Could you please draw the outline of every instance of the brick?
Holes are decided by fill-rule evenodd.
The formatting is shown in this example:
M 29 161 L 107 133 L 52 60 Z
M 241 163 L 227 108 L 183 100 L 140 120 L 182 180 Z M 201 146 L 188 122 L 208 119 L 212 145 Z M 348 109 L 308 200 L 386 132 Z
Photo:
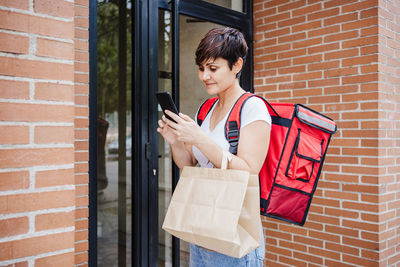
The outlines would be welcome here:
M 13 195 L 0 196 L 0 210 L 3 214 L 7 214 L 21 212 L 25 212 L 44 209 L 57 208 L 73 206 L 75 197 L 73 190 L 66 190 L 62 191 L 54 191 L 48 192 L 32 193 Z
M 335 52 L 333 52 L 325 53 L 324 58 L 326 60 L 338 59 L 351 57 L 355 57 L 359 55 L 359 50 L 356 48 L 352 48 L 354 49 L 348 49 Z
M 285 29 L 281 29 L 277 30 L 264 33 L 264 36 L 266 39 L 276 37 L 283 35 L 290 34 L 290 28 L 283 28 Z
M 318 45 L 322 43 L 322 38 L 318 37 L 319 38 L 308 39 L 303 41 L 295 42 L 292 43 L 294 49 L 305 47 L 313 46 Z
M 28 144 L 29 142 L 29 127 L 27 126 L 1 126 L 0 124 L 0 144 L 7 144 L 11 145 L 20 144 Z
M 279 257 L 280 262 L 288 264 L 289 266 L 306 267 L 307 265 L 307 263 L 302 261 L 296 260 L 295 259 L 282 256 Z
M 279 240 L 279 247 L 286 248 L 291 250 L 295 250 L 305 252 L 307 252 L 307 246 L 303 245 L 304 244 L 299 244 L 292 242 L 285 241 L 283 240 Z
M 293 240 L 294 242 L 302 244 L 309 245 L 317 247 L 323 247 L 323 241 L 313 238 L 306 237 L 294 235 Z
M 279 21 L 277 26 L 279 27 L 283 27 L 295 25 L 300 23 L 304 23 L 306 20 L 305 16 L 301 16 L 303 17 L 298 17 L 285 20 L 281 21 Z
M 70 85 L 57 84 L 53 83 L 43 83 L 39 82 L 35 84 L 35 99 L 54 101 L 62 101 L 73 102 L 74 100 L 74 87 Z
M 297 2 L 293 2 L 288 4 L 282 5 L 278 7 L 278 12 L 288 11 L 289 10 L 293 12 L 295 12 L 291 10 L 295 9 L 299 9 L 297 8 L 302 7 L 307 4 L 303 1 L 295 1 Z
M 89 15 L 89 8 L 82 6 L 78 6 L 77 4 L 74 8 L 75 13 L 75 17 L 87 17 L 88 19 Z
M 75 211 L 75 218 L 78 219 L 87 218 L 89 217 L 89 213 L 88 208 L 84 207 L 86 208 L 77 208 Z
M 10 7 L 18 9 L 28 10 L 29 8 L 29 0 L 21 0 L 17 1 L 13 0 L 0 0 L 0 6 Z
M 324 41 L 325 43 L 334 42 L 340 41 L 348 39 L 352 39 L 358 37 L 359 35 L 358 31 L 356 30 L 348 32 L 347 32 L 335 34 L 329 35 L 324 37 Z
M 317 79 L 322 77 L 322 73 L 320 72 L 308 72 L 310 73 L 300 74 L 293 75 L 293 81 L 299 81 L 306 80 Z
M 27 82 L 16 81 L 6 80 L 0 80 L 0 98 L 7 99 L 29 99 L 29 83 Z
M 346 209 L 349 209 L 362 211 L 377 212 L 379 208 L 379 206 L 375 204 L 371 204 L 361 203 L 355 202 L 345 201 L 342 203 L 342 207 Z
M 331 18 L 325 18 L 324 21 L 324 26 L 328 26 L 336 24 L 340 24 L 344 22 L 353 21 L 358 20 L 358 14 L 356 13 L 348 13 L 350 14 L 346 14 L 335 16 Z M 337 32 L 339 32 L 338 30 Z
M 36 259 L 35 262 L 35 267 L 58 266 L 56 267 L 66 267 L 73 266 L 74 264 L 75 257 L 73 251 L 69 253 L 59 254 L 57 255 L 40 258 Z
M 297 67 L 282 68 L 278 69 L 278 73 L 280 74 L 284 74 L 295 73 L 304 72 L 306 71 L 306 67 L 304 66 L 295 66 Z
M 339 85 L 340 83 L 340 82 L 339 78 L 334 78 L 330 79 L 324 78 L 326 79 L 317 80 L 313 80 L 308 82 L 309 87 L 324 87 L 328 86 Z M 331 98 L 332 100 L 332 97 Z
M 295 25 L 297 26 L 292 26 L 292 33 L 296 33 L 297 32 L 310 30 L 318 28 L 320 28 L 322 25 L 321 21 L 315 21 L 311 22 L 308 22 L 303 24 Z
M 341 244 L 336 243 L 326 242 L 325 244 L 325 248 L 329 250 L 335 251 L 348 254 L 355 255 L 359 255 L 360 248 L 359 250 L 358 246 L 349 246 Z
M 61 0 L 34 0 L 34 11 L 37 13 L 45 14 L 59 17 L 68 18 L 72 18 L 74 15 L 74 7 L 73 3 Z
M 76 193 L 75 191 L 76 196 L 87 196 L 89 193 L 89 189 L 88 185 L 79 185 L 75 187 L 76 189 Z
M 332 217 L 328 216 L 313 214 L 309 214 L 308 217 L 309 220 L 315 222 L 317 222 L 327 224 L 339 225 L 340 224 L 340 220 L 336 217 Z M 313 204 L 319 204 L 315 202 L 313 198 Z
M 0 243 L 0 260 L 4 261 L 19 258 L 27 257 L 59 250 L 73 248 L 74 236 L 73 232 L 68 232 L 66 233 L 50 234 L 43 236 L 24 239 L 6 242 Z
M 73 22 L 68 22 L 47 18 L 40 17 L 8 11 L 0 10 L 0 28 L 5 29 L 23 32 L 49 36 L 67 39 L 73 39 L 74 33 Z
M 74 226 L 74 222 L 75 216 L 74 212 L 70 211 L 71 212 L 60 212 L 54 213 L 40 214 L 35 216 L 35 230 L 38 231 L 43 231 L 51 229 L 63 228 L 70 227 Z
M 358 238 L 359 236 L 359 232 L 358 230 L 350 229 L 342 227 L 333 226 L 329 225 L 325 225 L 325 231 L 329 233 L 338 234 L 342 236 L 348 236 Z
M 343 59 L 342 64 L 343 67 L 350 66 L 358 65 L 375 63 L 378 62 L 378 56 L 376 55 L 364 55 L 366 56 L 354 57 L 350 59 Z
M 75 51 L 75 60 L 78 61 L 88 62 L 89 60 L 89 53 L 85 51 Z
M 76 73 L 75 72 L 74 78 L 75 82 L 80 83 L 89 83 L 89 76 L 88 74 Z
M 0 191 L 16 190 L 29 188 L 30 184 L 29 173 L 28 171 L 18 171 L 14 172 L 0 172 Z
M 339 44 L 337 43 L 331 43 L 333 44 L 328 44 L 319 46 L 311 47 L 307 48 L 308 53 L 311 54 L 319 53 L 324 52 L 335 50 L 338 50 L 339 48 Z M 320 64 L 328 64 L 331 62 L 324 62 Z
M 294 256 L 296 259 L 300 259 L 308 262 L 312 262 L 318 264 L 318 265 L 322 265 L 323 261 L 323 258 L 312 255 L 314 254 L 306 253 L 307 254 L 303 253 L 294 251 Z
M 374 44 L 377 44 L 378 42 L 378 36 L 370 36 L 366 37 L 362 37 L 355 39 L 350 40 L 342 42 L 342 48 L 358 47 L 363 46 Z
M 59 169 L 55 170 L 36 171 L 35 182 L 35 187 L 37 188 L 48 187 L 57 186 L 68 185 L 72 185 L 75 183 L 74 178 L 75 180 L 74 173 L 74 169 Z
M 342 7 L 342 12 L 345 13 L 353 11 L 357 11 L 369 8 L 374 7 L 378 4 L 376 1 L 371 1 L 365 0 L 367 1 L 364 1 L 348 5 Z
M 15 218 L 0 220 L 0 238 L 9 237 L 17 235 L 26 234 L 29 230 L 29 222 L 28 217 L 17 217 L 19 218 Z
M 373 27 L 366 28 L 362 28 L 360 31 L 360 36 L 364 36 L 375 35 L 379 33 L 379 29 L 378 26 L 371 26 Z
M 356 257 L 349 255 L 343 254 L 343 261 L 346 262 L 358 265 L 359 266 L 376 266 L 377 264 L 377 262 L 376 261 L 365 259 L 367 258 Z
M 0 103 L 0 121 L 14 121 L 37 122 L 73 122 L 74 110 L 73 106 L 56 105 L 36 104 L 14 103 Z
M 310 5 L 305 6 L 307 7 L 297 9 L 292 11 L 292 16 L 294 17 L 307 14 L 316 12 L 322 9 L 322 7 L 321 3 L 316 3 L 318 4 Z M 303 1 L 298 1 L 301 2 Z
M 333 16 L 337 16 L 339 13 L 340 9 L 338 8 L 333 8 L 331 9 L 325 10 L 318 12 L 314 12 L 308 15 L 307 18 L 308 21 L 315 20 L 323 18 L 325 18 Z
M 360 83 L 376 81 L 378 80 L 378 74 L 376 73 L 372 74 L 358 75 L 347 77 L 343 77 L 342 80 L 342 84 L 349 84 Z
M 89 64 L 85 62 L 76 62 L 75 65 L 75 71 L 81 72 L 85 72 L 89 73 Z
M 38 144 L 46 144 L 59 143 L 70 144 L 74 143 L 74 131 L 73 127 L 67 126 L 36 126 L 34 132 L 34 142 Z
M 74 37 L 78 39 L 88 39 L 89 37 L 89 33 L 88 29 L 79 28 L 75 28 L 75 35 Z
M 270 253 L 278 254 L 279 255 L 283 255 L 291 257 L 292 255 L 292 251 L 290 249 L 278 247 L 266 245 L 265 249 Z
M 88 253 L 86 252 L 87 253 L 83 253 L 75 254 L 75 264 L 79 264 L 79 266 L 83 266 L 81 264 L 88 261 Z
M 28 54 L 29 52 L 29 38 L 25 36 L 15 35 L 16 34 L 11 34 L 0 32 L 0 40 L 2 40 L 2 42 L 0 42 L 0 52 L 3 52 L 17 54 Z
M 0 150 L 0 168 L 15 168 L 22 167 L 39 166 L 50 165 L 65 164 L 69 164 L 73 162 L 73 148 L 34 148 L 30 149 L 29 148 L 25 149 L 4 149 Z
M 84 197 L 80 197 L 76 198 L 76 205 L 77 207 L 88 206 L 89 204 L 89 198 L 86 196 L 82 196 Z
M 340 32 L 340 27 L 339 25 L 335 25 L 333 26 L 325 27 L 307 32 L 308 37 L 310 38 L 318 36 L 321 36 L 334 33 Z
M 75 240 L 76 242 L 88 240 L 88 233 L 90 233 L 86 230 L 87 231 L 76 231 L 75 234 Z
M 74 45 L 71 43 L 63 42 L 52 40 L 41 38 L 37 38 L 37 44 L 36 55 L 38 56 L 55 58 L 69 60 L 73 60 L 74 58 L 74 50 L 73 52 Z
M 75 228 L 77 231 L 85 229 L 88 229 L 88 220 L 78 220 L 80 221 L 75 221 Z
M 290 46 L 293 41 L 303 40 L 307 39 L 305 38 L 307 37 L 305 32 L 299 32 L 301 33 L 292 34 L 287 36 L 283 36 L 278 38 L 278 43 L 280 44 L 287 43 L 288 43 L 288 41 Z
M 69 64 L 58 63 L 52 62 L 47 62 L 24 59 L 5 57 L 0 57 L 0 73 L 1 75 L 22 77 L 42 79 L 48 79 L 69 81 L 73 81 L 73 65 Z
M 290 17 L 290 12 L 284 12 L 286 13 L 281 13 L 276 15 L 268 16 L 264 18 L 264 23 L 266 24 L 270 23 L 277 22 L 291 18 Z
M 358 74 L 358 68 L 356 67 L 351 67 L 347 68 L 342 68 L 326 70 L 324 73 L 324 77 L 339 77 L 351 75 Z

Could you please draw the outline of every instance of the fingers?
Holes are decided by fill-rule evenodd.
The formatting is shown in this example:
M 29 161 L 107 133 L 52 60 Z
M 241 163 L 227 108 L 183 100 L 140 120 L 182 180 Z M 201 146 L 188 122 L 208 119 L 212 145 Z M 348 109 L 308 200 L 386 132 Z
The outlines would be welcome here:
M 181 113 L 179 113 L 179 116 L 184 120 L 188 122 L 194 121 L 192 119 L 192 117 L 191 119 L 188 115 Z
M 168 110 L 165 111 L 168 116 L 169 116 L 177 123 L 181 122 L 181 118 L 176 114 Z

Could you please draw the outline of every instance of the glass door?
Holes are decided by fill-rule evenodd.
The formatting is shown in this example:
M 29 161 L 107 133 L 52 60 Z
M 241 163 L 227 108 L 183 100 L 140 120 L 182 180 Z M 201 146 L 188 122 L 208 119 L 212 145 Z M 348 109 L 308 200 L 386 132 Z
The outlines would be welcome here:
M 150 0 L 148 1 L 135 1 L 134 26 L 134 63 L 135 69 L 134 74 L 133 103 L 134 159 L 132 173 L 134 181 L 133 188 L 133 266 L 169 266 L 174 267 L 189 266 L 189 244 L 174 237 L 162 230 L 162 224 L 175 187 L 179 178 L 179 170 L 173 163 L 170 147 L 156 131 L 158 119 L 163 115 L 154 95 L 158 91 L 166 91 L 171 94 L 179 110 L 193 118 L 199 105 L 208 97 L 204 87 L 198 78 L 198 68 L 195 63 L 195 51 L 201 39 L 210 29 L 223 25 L 235 27 L 241 30 L 247 39 L 251 49 L 252 32 L 251 25 L 251 1 L 236 0 L 211 2 L 196 0 Z M 252 82 L 252 62 L 250 53 L 243 75 L 242 86 L 251 90 Z

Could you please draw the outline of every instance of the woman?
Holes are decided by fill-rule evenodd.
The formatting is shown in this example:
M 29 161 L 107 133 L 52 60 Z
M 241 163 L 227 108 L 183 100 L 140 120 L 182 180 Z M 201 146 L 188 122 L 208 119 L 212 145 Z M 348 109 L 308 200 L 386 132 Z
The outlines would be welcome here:
M 210 30 L 201 41 L 196 51 L 196 63 L 199 68 L 198 72 L 199 78 L 204 84 L 209 95 L 218 95 L 218 101 L 210 111 L 200 127 L 195 121 L 186 115 L 181 113 L 177 115 L 167 111 L 168 115 L 174 119 L 176 123 L 163 116 L 159 123 L 158 131 L 170 145 L 175 164 L 181 169 L 185 166 L 194 166 L 198 164 L 202 167 L 220 168 L 223 150 L 228 151 L 229 145 L 224 134 L 224 125 L 230 111 L 237 99 L 245 92 L 239 84 L 239 78 L 247 53 L 248 48 L 242 33 L 232 28 L 224 27 Z M 258 174 L 264 161 L 268 149 L 271 120 L 264 102 L 256 97 L 251 97 L 244 105 L 242 110 L 240 135 L 237 155 L 233 155 L 229 162 L 228 168 L 248 171 L 252 174 Z M 227 266 L 262 266 L 262 262 L 265 252 L 263 235 L 261 231 L 261 246 L 243 257 L 238 259 L 205 249 L 194 244 L 190 244 L 190 267 L 216 266 L 220 267 Z

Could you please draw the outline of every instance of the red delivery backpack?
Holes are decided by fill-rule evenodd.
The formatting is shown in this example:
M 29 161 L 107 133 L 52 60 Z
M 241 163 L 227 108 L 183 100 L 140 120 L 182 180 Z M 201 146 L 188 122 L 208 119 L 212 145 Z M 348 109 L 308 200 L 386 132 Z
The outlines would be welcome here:
M 272 120 L 269 149 L 265 160 L 259 174 L 260 188 L 260 211 L 262 215 L 274 218 L 299 225 L 304 225 L 318 181 L 331 137 L 337 130 L 337 125 L 333 120 L 311 109 L 300 104 L 284 103 L 270 103 L 261 97 L 250 93 L 245 93 L 237 100 L 232 109 L 225 124 L 225 136 L 230 145 L 229 151 L 233 154 L 237 153 L 240 131 L 240 115 L 243 104 L 251 97 L 258 97 L 265 102 Z M 217 97 L 206 100 L 200 107 L 197 116 L 197 122 L 200 126 L 216 102 Z

